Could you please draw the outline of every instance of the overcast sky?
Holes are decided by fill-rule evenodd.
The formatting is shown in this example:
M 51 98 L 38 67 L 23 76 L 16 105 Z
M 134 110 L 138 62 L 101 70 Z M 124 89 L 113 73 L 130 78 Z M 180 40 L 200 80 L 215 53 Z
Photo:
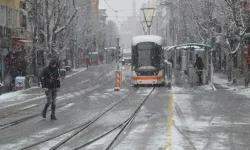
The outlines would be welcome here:
M 126 20 L 127 16 L 131 16 L 133 8 L 132 9 L 133 0 L 106 0 L 106 1 L 113 9 L 118 11 L 118 16 L 120 21 Z M 104 0 L 100 0 L 100 3 L 99 8 L 103 9 L 103 8 L 107 9 L 108 17 L 109 15 L 108 20 L 115 20 L 113 21 L 117 22 L 116 17 L 116 13 L 106 4 Z M 143 2 L 148 2 L 148 0 L 134 0 L 136 1 L 136 5 L 137 15 L 141 14 L 140 13 L 139 9 L 140 9 Z

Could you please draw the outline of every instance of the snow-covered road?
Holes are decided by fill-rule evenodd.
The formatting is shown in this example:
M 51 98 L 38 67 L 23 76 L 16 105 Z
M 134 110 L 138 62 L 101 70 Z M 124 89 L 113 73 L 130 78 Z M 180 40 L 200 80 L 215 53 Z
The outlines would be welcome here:
M 170 149 L 174 150 L 201 149 L 210 149 L 215 150 L 234 149 L 241 150 L 250 149 L 248 142 L 250 138 L 248 134 L 250 131 L 250 106 L 247 95 L 247 89 L 242 90 L 228 89 L 219 89 L 215 92 L 210 85 L 191 88 L 174 86 L 171 91 L 167 88 L 163 87 L 158 87 L 149 95 L 153 87 L 142 87 L 137 90 L 131 86 L 130 77 L 130 71 L 129 67 L 123 67 L 122 76 L 123 83 L 120 92 L 114 91 L 114 78 L 115 66 L 104 65 L 90 68 L 72 76 L 63 81 L 63 87 L 59 93 L 57 105 L 57 121 L 50 121 L 48 112 L 48 119 L 44 119 L 39 115 L 45 102 L 45 98 L 42 92 L 18 92 L 7 95 L 0 96 L 0 103 L 6 106 L 1 105 L 0 111 L 1 115 L 0 122 L 0 126 L 35 114 L 39 114 L 5 129 L 0 129 L 0 150 L 6 150 L 19 149 L 55 136 L 57 137 L 30 148 L 46 150 L 59 143 L 77 131 L 72 129 L 80 126 L 96 117 L 121 100 L 125 99 L 96 121 L 63 145 L 58 149 L 73 149 L 97 137 L 120 124 L 128 118 L 146 97 L 149 97 L 134 119 L 122 133 L 114 144 L 112 149 L 123 150 L 157 150 Z M 113 132 L 81 149 L 96 150 L 105 149 L 122 128 L 118 128 Z M 61 136 L 58 135 L 65 133 Z

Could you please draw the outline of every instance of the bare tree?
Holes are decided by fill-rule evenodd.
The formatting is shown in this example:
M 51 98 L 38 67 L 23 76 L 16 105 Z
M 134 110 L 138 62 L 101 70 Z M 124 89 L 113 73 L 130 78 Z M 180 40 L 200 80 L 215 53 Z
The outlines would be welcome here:
M 47 34 L 45 34 L 46 40 L 46 44 L 47 48 L 52 55 L 55 55 L 55 47 L 57 36 L 60 33 L 66 29 L 70 24 L 73 20 L 77 12 L 77 9 L 75 4 L 75 0 L 72 1 L 72 4 L 74 8 L 72 15 L 67 20 L 65 24 L 61 24 L 60 26 L 60 22 L 62 18 L 62 16 L 65 12 L 66 11 L 71 11 L 66 9 L 68 5 L 67 6 L 68 2 L 69 1 L 65 0 L 63 2 L 59 0 L 45 0 L 45 14 L 46 32 L 43 32 Z M 53 5 L 49 5 L 50 2 Z
M 106 31 L 107 35 L 106 39 L 107 37 L 107 42 L 109 47 L 115 47 L 116 45 L 116 41 L 118 34 L 118 28 L 115 22 L 110 20 L 109 20 L 107 24 L 107 28 Z

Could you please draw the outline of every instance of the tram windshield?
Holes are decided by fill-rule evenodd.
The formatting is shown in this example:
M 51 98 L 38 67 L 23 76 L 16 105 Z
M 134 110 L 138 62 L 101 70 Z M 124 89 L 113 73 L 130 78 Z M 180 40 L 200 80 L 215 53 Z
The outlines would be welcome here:
M 158 69 L 160 66 L 160 59 L 161 61 L 160 52 L 161 52 L 160 48 L 154 45 L 154 43 L 141 43 L 137 45 L 137 61 L 138 59 L 136 66 L 137 69 L 143 67 L 143 68 L 148 67 Z

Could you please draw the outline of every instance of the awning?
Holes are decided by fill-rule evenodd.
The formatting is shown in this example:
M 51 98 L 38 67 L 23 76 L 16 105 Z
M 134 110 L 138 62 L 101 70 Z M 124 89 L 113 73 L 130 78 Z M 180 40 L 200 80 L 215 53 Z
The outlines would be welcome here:
M 29 44 L 31 44 L 34 42 L 30 40 L 18 40 L 14 42 L 16 43 L 15 44 L 18 46 L 32 46 Z

